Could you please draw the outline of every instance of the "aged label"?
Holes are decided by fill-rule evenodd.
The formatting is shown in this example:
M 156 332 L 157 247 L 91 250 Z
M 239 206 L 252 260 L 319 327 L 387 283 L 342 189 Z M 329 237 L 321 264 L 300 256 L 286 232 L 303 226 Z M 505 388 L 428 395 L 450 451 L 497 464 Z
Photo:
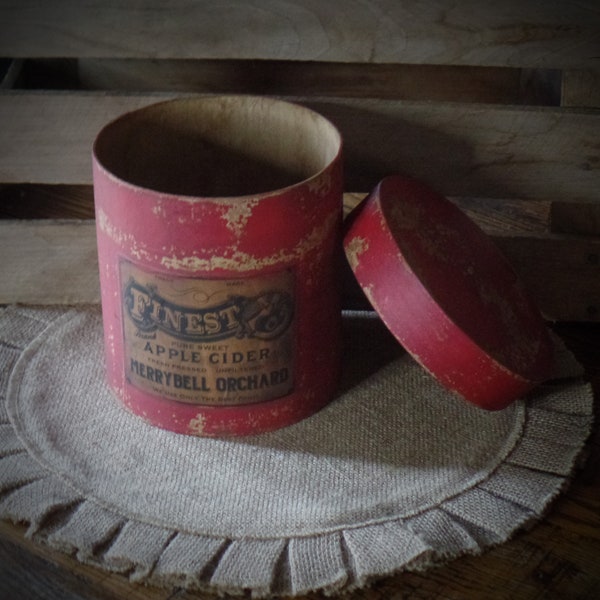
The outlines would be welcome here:
M 274 399 L 289 394 L 294 385 L 294 278 L 290 270 L 248 279 L 211 280 L 175 277 L 148 272 L 126 261 L 120 263 L 123 310 L 125 369 L 129 383 L 141 389 L 180 402 L 210 405 L 237 405 Z

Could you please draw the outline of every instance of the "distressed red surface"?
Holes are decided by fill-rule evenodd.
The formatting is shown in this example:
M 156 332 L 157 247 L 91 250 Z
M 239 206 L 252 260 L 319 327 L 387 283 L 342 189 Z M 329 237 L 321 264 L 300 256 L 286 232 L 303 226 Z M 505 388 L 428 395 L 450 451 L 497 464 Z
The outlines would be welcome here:
M 553 350 L 547 329 L 540 314 L 510 266 L 490 239 L 450 201 L 415 180 L 395 176 L 384 179 L 348 219 L 344 242 L 346 253 L 355 275 L 378 313 L 406 350 L 445 386 L 482 408 L 496 410 L 505 407 L 551 375 L 553 364 Z
M 103 167 L 95 156 L 93 165 L 107 379 L 109 384 L 127 408 L 153 425 L 182 433 L 210 436 L 255 434 L 285 426 L 308 416 L 330 401 L 336 388 L 340 365 L 340 308 L 338 279 L 341 251 L 341 159 L 339 155 L 325 170 L 307 180 L 279 191 L 240 198 L 193 198 L 161 193 L 139 187 L 116 178 Z M 241 406 L 204 406 L 173 401 L 139 390 L 127 381 L 124 364 L 121 284 L 119 280 L 119 261 L 122 257 L 143 268 L 167 275 L 215 279 L 247 277 L 290 268 L 295 276 L 295 389 L 291 394 L 271 401 Z M 237 210 L 243 201 L 252 207 L 233 228 L 225 213 Z

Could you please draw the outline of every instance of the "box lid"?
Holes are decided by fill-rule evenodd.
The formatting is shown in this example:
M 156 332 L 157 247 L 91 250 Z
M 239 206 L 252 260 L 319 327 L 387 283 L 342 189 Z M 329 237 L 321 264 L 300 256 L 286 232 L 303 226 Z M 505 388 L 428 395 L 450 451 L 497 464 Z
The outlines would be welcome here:
M 542 316 L 508 262 L 490 238 L 452 202 L 420 182 L 400 176 L 391 176 L 381 181 L 373 191 L 349 216 L 345 225 L 344 248 L 354 274 L 371 303 L 389 329 L 408 352 L 444 386 L 482 408 L 493 410 L 501 409 L 552 375 L 554 361 L 553 346 Z

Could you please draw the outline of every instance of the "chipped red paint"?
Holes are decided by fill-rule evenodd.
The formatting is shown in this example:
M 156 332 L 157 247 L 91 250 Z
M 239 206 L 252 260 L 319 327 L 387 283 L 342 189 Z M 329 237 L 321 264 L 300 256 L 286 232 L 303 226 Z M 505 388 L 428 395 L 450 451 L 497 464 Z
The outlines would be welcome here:
M 394 176 L 383 180 L 349 217 L 344 238 L 345 252 L 355 275 L 377 312 L 407 351 L 445 386 L 481 408 L 496 410 L 505 407 L 551 375 L 553 367 L 553 349 L 546 326 L 511 267 L 490 239 L 461 211 L 447 199 L 415 180 Z
M 160 191 L 135 183 L 107 166 L 107 147 L 98 151 L 98 142 L 115 123 L 102 130 L 95 145 L 93 161 L 99 260 L 108 383 L 127 408 L 155 426 L 181 433 L 208 436 L 232 436 L 254 434 L 283 427 L 308 416 L 330 401 L 336 388 L 340 365 L 340 307 L 338 277 L 341 254 L 342 185 L 341 180 L 341 142 L 336 131 L 319 116 L 306 109 L 267 99 L 225 97 L 221 98 L 174 101 L 189 111 L 203 110 L 203 102 L 221 102 L 229 110 L 233 102 L 240 102 L 241 110 L 258 105 L 267 124 L 273 107 L 317 123 L 329 133 L 331 151 L 325 167 L 303 180 L 272 191 L 220 197 L 185 195 Z M 209 281 L 213 288 L 221 282 L 251 281 L 284 281 L 287 295 L 293 297 L 293 322 L 289 314 L 276 316 L 293 335 L 289 370 L 280 363 L 262 378 L 228 377 L 209 370 L 221 359 L 216 341 L 213 354 L 200 356 L 202 343 L 193 340 L 204 331 L 198 324 L 204 312 L 194 316 L 188 304 L 178 307 L 176 297 L 164 302 L 153 286 L 130 281 L 141 273 L 151 282 L 167 281 L 169 289 L 186 292 L 181 282 Z M 202 404 L 202 390 L 220 387 L 226 396 L 236 389 L 266 387 L 274 382 L 280 385 L 289 380 L 292 389 L 285 395 L 250 403 L 234 398 Z M 151 355 L 161 352 L 163 358 L 172 349 L 173 360 L 183 359 L 186 342 L 192 345 L 187 359 L 206 362 L 209 374 L 182 375 Z M 146 364 L 136 358 L 126 359 L 124 336 L 149 336 L 148 355 L 153 362 Z M 258 360 L 261 350 L 249 332 L 238 329 L 237 333 L 248 345 L 248 352 L 230 353 L 229 360 Z M 159 343 L 157 335 L 176 337 L 168 330 L 179 325 L 174 315 L 189 327 L 179 345 Z M 266 305 L 267 299 L 289 311 L 289 299 L 267 295 L 274 290 L 264 289 L 246 295 Z M 186 391 L 184 402 L 148 390 L 160 384 L 163 388 L 174 383 Z M 222 303 L 224 324 L 231 323 L 232 306 Z M 155 301 L 153 316 L 145 315 L 141 309 L 149 306 Z M 127 334 L 124 324 L 129 309 L 132 321 Z M 213 338 L 221 334 L 212 315 Z M 226 332 L 230 337 L 220 344 L 237 343 L 232 332 Z M 198 403 L 188 400 L 194 390 L 199 390 Z M 171 324 L 164 317 L 164 307 L 171 311 Z M 126 115 L 115 122 L 122 124 L 131 118 Z M 194 331 L 190 325 L 192 318 L 196 319 Z M 127 302 L 144 304 L 126 307 Z M 270 323 L 261 323 L 262 332 Z

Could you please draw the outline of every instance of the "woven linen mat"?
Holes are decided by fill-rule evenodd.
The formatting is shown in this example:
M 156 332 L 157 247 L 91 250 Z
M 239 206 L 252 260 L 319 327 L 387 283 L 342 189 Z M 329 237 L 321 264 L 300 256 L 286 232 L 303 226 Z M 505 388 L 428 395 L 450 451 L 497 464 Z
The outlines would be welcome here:
M 406 569 L 419 569 L 505 541 L 520 527 L 538 518 L 568 479 L 591 427 L 592 393 L 572 355 L 557 341 L 559 377 L 501 412 L 485 412 L 447 393 L 392 340 L 377 319 L 357 314 L 345 316 L 345 375 L 338 397 L 327 407 L 299 424 L 272 433 L 230 440 L 187 437 L 155 428 L 122 409 L 103 381 L 101 314 L 97 308 L 66 310 L 10 307 L 0 312 L 0 517 L 30 523 L 27 536 L 108 570 L 126 573 L 135 581 L 237 593 L 246 591 L 257 597 L 299 594 L 313 590 L 338 591 L 365 585 L 373 578 Z

